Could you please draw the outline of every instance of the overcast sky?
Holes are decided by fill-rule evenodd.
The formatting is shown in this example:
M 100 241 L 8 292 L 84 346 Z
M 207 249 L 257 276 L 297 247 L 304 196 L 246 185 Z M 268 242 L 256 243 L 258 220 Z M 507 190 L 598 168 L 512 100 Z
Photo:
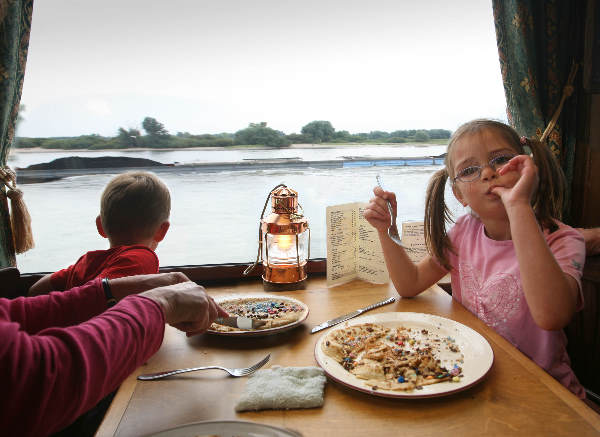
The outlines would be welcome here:
M 466 120 L 482 117 L 505 118 L 505 104 L 494 31 L 491 1 L 481 0 L 213 0 L 104 0 L 100 1 L 56 0 L 35 2 L 28 59 L 22 98 L 26 108 L 18 136 L 68 136 L 96 133 L 113 137 L 119 127 L 140 128 L 143 117 L 150 116 L 162 122 L 170 132 L 210 133 L 235 132 L 253 122 L 267 121 L 268 126 L 289 134 L 313 120 L 330 120 L 336 130 L 347 130 L 353 133 L 381 130 L 446 128 L 452 130 Z

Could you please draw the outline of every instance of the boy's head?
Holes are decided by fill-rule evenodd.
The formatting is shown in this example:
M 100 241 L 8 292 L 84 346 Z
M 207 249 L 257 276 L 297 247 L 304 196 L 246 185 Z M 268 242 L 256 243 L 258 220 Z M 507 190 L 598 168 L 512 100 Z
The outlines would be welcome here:
M 156 175 L 146 172 L 128 172 L 117 176 L 109 182 L 102 193 L 100 215 L 97 220 L 98 229 L 101 235 L 107 237 L 113 245 L 122 245 L 145 244 L 153 245 L 152 250 L 161 241 L 169 227 L 169 220 L 171 202 L 168 188 Z

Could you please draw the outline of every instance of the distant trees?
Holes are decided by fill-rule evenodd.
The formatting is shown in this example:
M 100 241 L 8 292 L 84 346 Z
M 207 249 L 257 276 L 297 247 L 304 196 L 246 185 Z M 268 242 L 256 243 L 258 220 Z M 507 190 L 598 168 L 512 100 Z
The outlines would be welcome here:
M 345 130 L 339 131 L 335 131 L 332 125 L 329 121 L 312 121 L 302 128 L 302 135 L 292 134 L 287 136 L 293 143 L 307 142 L 320 143 L 324 142 L 341 143 L 364 142 L 401 143 L 410 141 L 419 142 L 426 142 L 432 139 L 446 139 L 450 137 L 451 132 L 443 129 L 421 130 L 397 130 L 392 132 L 378 131 L 372 131 L 368 133 L 360 133 L 352 134 Z
M 142 123 L 143 128 L 149 136 L 168 136 L 169 134 L 162 123 L 158 122 L 155 118 L 149 117 L 145 117 Z
M 303 127 L 301 131 L 303 135 L 304 135 L 308 138 L 313 142 L 320 143 L 330 141 L 333 137 L 335 133 L 335 130 L 332 125 L 329 121 L 312 121 Z
M 300 134 L 294 133 L 288 135 L 267 126 L 267 122 L 251 123 L 245 128 L 234 133 L 204 134 L 195 135 L 188 132 L 179 132 L 171 136 L 165 126 L 153 117 L 145 117 L 142 122 L 142 127 L 147 135 L 143 135 L 139 129 L 118 127 L 116 137 L 105 137 L 95 134 L 72 137 L 35 138 L 17 137 L 13 145 L 17 148 L 28 148 L 37 147 L 55 149 L 114 149 L 146 147 L 153 148 L 225 147 L 235 145 L 262 145 L 270 147 L 286 147 L 293 143 L 364 143 L 394 143 L 438 141 L 448 139 L 452 132 L 443 129 L 417 130 L 375 131 L 352 134 L 346 130 L 336 131 L 330 121 L 318 120 L 312 121 L 303 127 Z M 26 108 L 21 104 L 19 118 Z
M 247 128 L 237 131 L 234 136 L 234 143 L 240 145 L 263 145 L 271 147 L 283 147 L 288 146 L 292 143 L 290 141 L 283 132 L 272 129 L 268 127 L 266 122 L 261 122 L 259 123 L 250 123 Z
M 430 140 L 430 136 L 429 135 L 426 131 L 422 130 L 420 130 L 416 132 L 414 137 L 415 141 L 420 142 L 425 142 Z
M 125 148 L 133 148 L 138 147 L 142 144 L 138 140 L 141 139 L 141 132 L 137 129 L 125 129 L 121 127 L 118 130 L 117 140 L 120 145 Z

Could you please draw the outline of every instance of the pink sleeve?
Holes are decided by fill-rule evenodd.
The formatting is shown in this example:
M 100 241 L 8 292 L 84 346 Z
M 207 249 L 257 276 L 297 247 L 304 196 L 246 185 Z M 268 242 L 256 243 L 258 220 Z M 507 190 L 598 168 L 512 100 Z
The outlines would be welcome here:
M 583 304 L 582 277 L 586 254 L 585 249 L 585 242 L 582 235 L 576 230 L 559 222 L 559 229 L 552 233 L 546 236 L 547 242 L 556 260 L 563 272 L 571 276 L 576 280 L 579 290 L 579 297 L 577 307 L 577 311 L 582 310 Z
M 129 296 L 109 310 L 85 323 L 67 328 L 49 328 L 32 335 L 20 330 L 19 324 L 8 320 L 4 306 L 0 306 L 0 334 L 3 340 L 0 344 L 0 376 L 3 382 L 3 392 L 10 395 L 0 397 L 0 429 L 8 435 L 47 435 L 62 429 L 95 405 L 105 396 L 116 389 L 130 373 L 147 360 L 160 347 L 164 332 L 164 317 L 161 309 L 155 302 L 140 296 Z
M 79 287 L 75 287 L 64 292 L 53 292 L 49 294 L 31 297 L 21 297 L 10 300 L 0 299 L 3 308 L 6 312 L 8 319 L 19 324 L 21 329 L 30 334 L 34 334 L 47 327 L 62 327 L 74 325 L 90 319 L 107 309 L 106 299 L 99 279 L 95 279 Z

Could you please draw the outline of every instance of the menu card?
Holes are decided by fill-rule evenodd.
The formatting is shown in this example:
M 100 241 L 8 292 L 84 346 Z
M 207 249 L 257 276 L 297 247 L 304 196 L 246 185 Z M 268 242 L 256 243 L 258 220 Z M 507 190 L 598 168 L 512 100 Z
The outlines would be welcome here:
M 424 221 L 408 221 L 402 223 L 402 230 L 401 241 L 409 258 L 415 263 L 419 262 L 428 255 L 427 249 L 424 236 Z
M 326 207 L 327 251 L 327 286 L 341 285 L 354 279 L 360 279 L 375 283 L 387 283 L 390 278 L 386 267 L 380 242 L 376 230 L 366 220 L 363 215 L 364 210 L 368 204 L 359 202 Z

